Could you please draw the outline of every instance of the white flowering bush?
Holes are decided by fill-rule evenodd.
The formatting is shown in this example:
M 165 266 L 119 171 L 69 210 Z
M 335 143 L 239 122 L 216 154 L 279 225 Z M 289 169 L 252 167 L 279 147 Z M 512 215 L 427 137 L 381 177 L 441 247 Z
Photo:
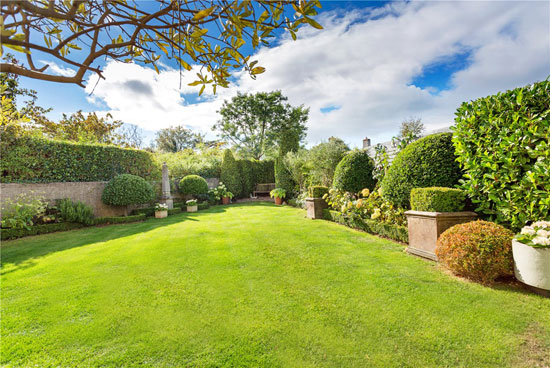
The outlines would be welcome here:
M 167 211 L 168 209 L 168 205 L 166 204 L 161 203 L 157 203 L 155 206 L 155 211 Z
M 537 221 L 528 226 L 522 227 L 520 234 L 515 235 L 515 239 L 519 241 L 524 244 L 534 247 L 539 248 L 550 248 L 550 221 Z

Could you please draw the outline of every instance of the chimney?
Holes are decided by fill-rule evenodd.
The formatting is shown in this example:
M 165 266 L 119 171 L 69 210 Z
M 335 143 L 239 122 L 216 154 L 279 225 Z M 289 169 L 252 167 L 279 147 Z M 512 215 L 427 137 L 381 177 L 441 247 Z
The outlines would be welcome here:
M 363 138 L 363 149 L 365 149 L 371 146 L 371 142 L 370 138 L 366 137 L 365 138 L 364 140 Z

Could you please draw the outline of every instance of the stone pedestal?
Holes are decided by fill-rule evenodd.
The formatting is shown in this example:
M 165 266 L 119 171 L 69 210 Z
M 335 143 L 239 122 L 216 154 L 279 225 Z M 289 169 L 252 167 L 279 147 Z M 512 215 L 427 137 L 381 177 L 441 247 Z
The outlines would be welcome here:
M 328 208 L 328 206 L 326 202 L 323 198 L 306 198 L 306 201 L 305 199 L 306 204 L 307 218 L 314 219 L 323 219 L 323 210 L 327 208 Z
M 447 229 L 457 224 L 473 221 L 477 218 L 477 214 L 473 212 L 433 212 L 407 211 L 405 213 L 408 221 L 409 245 L 407 249 L 409 253 L 433 260 L 437 261 L 437 257 L 435 251 L 438 237 Z
M 170 191 L 170 187 L 169 174 L 167 166 L 165 162 L 164 161 L 162 168 L 162 180 L 161 184 L 162 188 L 162 194 L 160 202 L 167 205 L 169 209 L 173 209 L 173 202 Z

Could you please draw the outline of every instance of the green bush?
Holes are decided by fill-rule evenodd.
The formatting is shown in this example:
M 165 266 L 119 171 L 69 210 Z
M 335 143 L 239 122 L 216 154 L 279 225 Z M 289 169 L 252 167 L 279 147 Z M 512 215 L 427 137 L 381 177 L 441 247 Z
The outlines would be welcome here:
M 67 222 L 82 223 L 80 224 L 92 225 L 94 216 L 93 213 L 93 209 L 91 206 L 87 205 L 80 201 L 73 202 L 70 198 L 66 198 L 58 201 L 57 207 L 63 220 Z
M 239 169 L 241 181 L 241 193 L 238 193 L 239 197 L 247 197 L 253 192 L 256 182 L 254 175 L 254 166 L 252 160 L 237 160 L 237 162 Z
M 154 216 L 155 211 L 155 207 L 147 207 L 145 208 L 141 208 L 132 210 L 131 215 L 138 215 L 143 214 L 147 217 L 151 217 Z
M 238 195 L 242 193 L 242 186 L 240 174 L 239 166 L 234 157 L 230 149 L 225 149 L 222 164 L 220 181 L 224 183 L 228 190 L 235 195 Z
M 176 208 L 168 209 L 167 211 L 168 215 L 174 215 L 182 212 L 182 208 L 180 207 L 174 207 Z
M 73 229 L 82 228 L 84 224 L 63 222 L 64 223 L 55 223 L 36 225 L 28 228 L 20 228 L 0 229 L 0 236 L 1 240 L 6 240 L 19 238 L 27 236 L 44 234 L 48 233 L 71 230 Z
M 275 161 L 275 183 L 276 187 L 284 189 L 288 197 L 294 196 L 295 188 L 296 184 L 293 179 L 292 175 L 284 165 L 283 157 L 279 156 Z
M 373 179 L 374 162 L 365 150 L 356 150 L 349 153 L 340 161 L 335 170 L 333 181 L 333 187 L 340 190 L 355 193 L 360 191 L 365 188 L 373 190 L 376 184 L 374 177 Z
M 150 153 L 142 150 L 128 149 L 111 146 L 65 142 L 25 136 L 21 137 L 13 137 L 8 134 L 3 135 L 0 144 L 0 154 L 2 158 L 0 162 L 1 183 L 22 182 L 68 182 L 107 181 L 119 174 L 131 174 L 143 177 L 149 180 L 157 180 L 160 176 L 160 169 L 153 159 Z
M 461 104 L 456 114 L 453 141 L 459 161 L 466 174 L 462 187 L 477 207 L 476 211 L 482 212 L 498 222 L 509 225 L 516 230 L 531 221 L 550 219 L 550 80 Z
M 323 198 L 323 196 L 329 192 L 329 188 L 324 186 L 313 186 L 309 188 L 309 196 L 312 198 Z
M 448 229 L 439 237 L 436 252 L 439 261 L 456 274 L 474 280 L 489 283 L 499 277 L 513 274 L 512 239 L 514 235 L 511 231 L 493 222 L 481 221 L 475 221 L 456 225 Z
M 385 237 L 408 244 L 408 227 L 378 221 L 347 216 L 337 211 L 326 209 L 323 211 L 324 219 L 335 222 L 373 234 L 379 235 Z
M 205 179 L 197 175 L 188 175 L 182 179 L 179 183 L 179 189 L 182 194 L 191 195 L 195 196 L 208 193 L 208 185 Z
M 151 185 L 141 177 L 128 174 L 123 174 L 115 177 L 107 183 L 102 194 L 102 200 L 105 204 L 117 206 L 125 206 L 135 204 L 144 204 L 153 200 L 155 195 L 154 191 Z
M 40 195 L 33 193 L 22 193 L 13 199 L 6 199 L 2 208 L 2 219 L 1 223 L 2 227 L 15 228 L 24 228 L 29 229 L 34 223 L 37 218 L 41 218 L 46 212 L 47 205 L 45 199 Z
M 465 206 L 465 194 L 462 190 L 458 189 L 439 187 L 430 187 L 428 188 L 413 188 L 411 191 L 411 196 L 410 201 L 412 210 L 418 211 L 437 212 L 458 212 L 463 210 Z
M 94 219 L 94 225 L 111 224 L 129 223 L 142 221 L 146 219 L 146 215 L 144 214 L 137 214 L 139 215 L 125 216 L 100 217 Z
M 207 202 L 202 202 L 204 203 L 199 203 L 198 206 L 198 210 L 205 210 L 209 208 L 210 206 L 211 205 Z
M 397 155 L 381 183 L 382 193 L 385 198 L 395 205 L 404 208 L 410 208 L 410 191 L 414 188 L 420 188 L 436 186 L 443 187 L 452 187 L 457 184 L 462 174 L 454 153 L 454 148 L 451 139 L 451 133 L 440 133 L 425 137 L 410 144 Z

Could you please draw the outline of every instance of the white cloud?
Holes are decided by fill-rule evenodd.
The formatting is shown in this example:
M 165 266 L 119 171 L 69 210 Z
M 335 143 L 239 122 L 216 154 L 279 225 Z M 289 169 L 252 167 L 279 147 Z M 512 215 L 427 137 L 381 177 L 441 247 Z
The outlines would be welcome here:
M 44 65 L 48 65 L 49 70 L 53 72 L 55 74 L 67 77 L 71 77 L 75 75 L 76 73 L 77 72 L 70 68 L 65 68 L 56 64 L 56 63 L 50 61 L 40 60 L 38 61 Z
M 239 91 L 248 92 L 282 90 L 292 104 L 303 104 L 311 107 L 308 141 L 311 145 L 332 135 L 341 137 L 353 145 L 358 145 L 366 134 L 375 142 L 386 140 L 395 134 L 401 121 L 410 116 L 420 116 L 427 126 L 433 129 L 451 124 L 454 112 L 461 102 L 546 78 L 550 72 L 549 2 L 414 2 L 391 4 L 381 9 L 348 12 L 344 14 L 333 12 L 323 13 L 320 18 L 325 30 L 304 29 L 295 43 L 285 36 L 276 47 L 261 49 L 254 57 L 268 70 L 254 81 L 243 74 L 229 90 L 221 90 L 217 96 L 208 95 L 196 103 L 187 104 L 182 94 L 197 93 L 198 89 L 186 85 L 194 79 L 195 71 L 186 73 L 179 91 L 179 72 L 165 67 L 158 76 L 153 70 L 133 64 L 109 63 L 105 69 L 106 81 L 100 81 L 92 99 L 104 102 L 115 117 L 151 130 L 173 125 L 185 125 L 207 133 L 218 118 L 216 113 L 224 99 L 229 98 Z M 424 89 L 411 85 L 411 81 L 429 66 L 465 51 L 470 51 L 470 64 L 451 76 L 451 88 L 435 95 L 430 88 Z M 338 107 L 323 114 L 321 108 Z M 96 82 L 92 81 L 87 85 L 90 91 Z

